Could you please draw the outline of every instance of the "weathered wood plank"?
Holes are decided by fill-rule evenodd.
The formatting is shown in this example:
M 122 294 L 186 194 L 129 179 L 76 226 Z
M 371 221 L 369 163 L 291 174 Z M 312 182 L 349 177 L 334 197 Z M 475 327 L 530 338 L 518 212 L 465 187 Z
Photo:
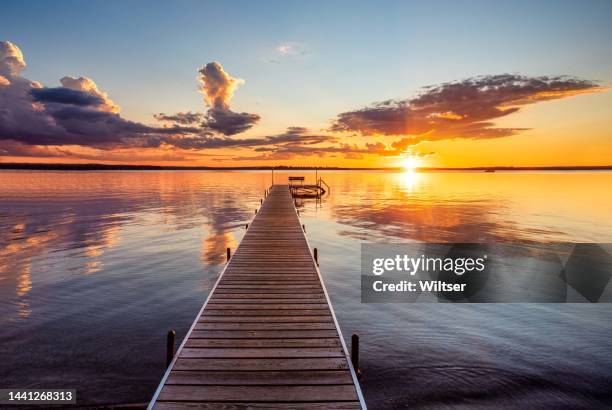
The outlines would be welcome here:
M 246 330 L 242 331 L 210 330 L 201 331 L 195 330 L 191 334 L 191 338 L 220 338 L 224 339 L 245 338 L 319 338 L 338 337 L 337 330 Z
M 290 298 L 297 299 L 321 298 L 325 298 L 324 294 L 320 293 L 247 293 L 225 292 L 215 292 L 212 297 L 211 300 L 215 298 L 230 298 L 237 299 L 241 298 L 248 299 L 254 298 L 259 300 L 260 299 Z
M 212 358 L 208 359 L 178 358 L 173 369 L 174 370 L 226 370 L 241 371 L 245 370 L 260 371 L 271 371 L 292 370 L 296 371 L 317 370 L 337 370 L 348 369 L 348 362 L 342 358 L 244 358 L 240 359 L 232 358 Z
M 260 302 L 264 303 L 279 304 L 288 304 L 292 305 L 301 304 L 322 304 L 326 303 L 326 299 L 323 298 L 319 299 L 310 299 L 302 298 L 298 299 L 288 298 L 274 298 L 276 299 L 268 298 L 264 299 L 254 298 L 249 299 L 243 298 L 234 298 L 229 296 L 227 297 L 213 297 L 209 302 L 210 305 L 223 304 L 256 304 Z
M 183 358 L 308 358 L 331 357 L 344 357 L 341 348 L 333 347 L 283 348 L 234 348 L 224 347 L 222 348 L 183 348 L 180 357 Z
M 257 371 L 244 371 L 240 372 L 228 371 L 174 371 L 167 380 L 166 384 L 190 385 L 299 385 L 342 384 L 352 384 L 352 380 L 349 373 L 345 371 L 326 370 L 326 371 L 313 370 L 309 371 L 269 371 L 265 372 Z
M 209 409 L 222 410 L 238 410 L 257 409 L 280 410 L 285 410 L 289 409 L 296 410 L 350 410 L 361 409 L 360 402 L 330 402 L 316 403 L 312 402 L 306 403 L 278 403 L 262 402 L 260 403 L 212 402 L 205 403 L 201 402 L 179 402 L 159 401 L 155 407 L 156 409 L 165 410 L 192 410 L 196 409 L 205 410 Z
M 289 288 L 279 289 L 263 289 L 265 290 L 257 289 L 246 288 L 236 289 L 227 289 L 217 288 L 214 293 L 216 295 L 230 294 L 234 293 L 239 294 L 253 293 L 258 294 L 272 294 L 276 293 L 283 294 L 314 294 L 320 292 L 320 289 L 293 289 Z
M 229 348 L 242 347 L 246 348 L 255 347 L 341 347 L 340 341 L 336 338 L 291 339 L 290 338 L 274 339 L 203 339 L 189 338 L 184 348 L 207 347 L 211 347 L 215 348 L 224 347 Z
M 198 322 L 194 330 L 200 331 L 213 330 L 296 330 L 335 330 L 335 325 L 333 322 L 311 323 L 291 322 L 287 323 L 273 323 L 259 322 L 237 323 L 211 322 Z
M 317 310 L 324 310 L 328 311 L 329 309 L 327 304 L 321 304 L 301 303 L 287 304 L 271 303 L 262 301 L 261 303 L 249 304 L 243 303 L 239 304 L 215 302 L 211 301 L 207 307 L 210 310 L 240 310 L 244 309 L 261 310 L 270 310 L 268 309 L 277 310 L 297 310 L 295 309 L 304 310 L 312 309 Z
M 198 320 L 199 322 L 214 323 L 248 323 L 255 322 L 278 323 L 334 323 L 330 315 L 328 316 L 250 316 L 201 316 Z
M 351 385 L 292 386 L 198 386 L 166 385 L 159 396 L 159 400 L 198 401 L 235 401 L 245 399 L 252 403 L 261 402 L 308 402 L 312 401 L 319 402 L 331 399 L 338 401 L 353 401 L 355 397 L 355 388 Z

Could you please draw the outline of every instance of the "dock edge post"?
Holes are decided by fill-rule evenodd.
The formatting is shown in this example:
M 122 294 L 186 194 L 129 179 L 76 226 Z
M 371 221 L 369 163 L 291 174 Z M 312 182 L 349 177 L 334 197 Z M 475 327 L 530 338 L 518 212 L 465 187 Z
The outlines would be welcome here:
M 226 249 L 226 254 L 227 260 L 229 263 L 229 261 L 231 257 L 231 250 L 228 246 Z
M 314 248 L 313 249 L 313 254 L 315 261 L 317 265 L 318 266 L 319 266 L 318 255 L 318 251 L 316 247 Z
M 175 343 L 176 333 L 174 329 L 169 331 L 167 335 L 166 364 L 166 368 L 168 368 L 172 362 L 174 357 Z
M 359 380 L 363 377 L 361 371 L 359 367 L 359 335 L 353 332 L 351 339 L 351 363 L 354 369 Z

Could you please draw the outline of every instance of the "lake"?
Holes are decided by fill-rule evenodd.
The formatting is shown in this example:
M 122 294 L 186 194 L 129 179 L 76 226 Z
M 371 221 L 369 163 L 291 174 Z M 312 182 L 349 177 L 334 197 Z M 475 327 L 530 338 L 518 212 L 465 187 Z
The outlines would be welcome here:
M 300 212 L 310 244 L 318 249 L 321 270 L 345 338 L 360 333 L 364 396 L 370 408 L 395 408 L 405 406 L 428 408 L 554 407 L 581 408 L 612 406 L 612 304 L 360 304 L 360 244 L 364 242 L 519 242 L 534 243 L 579 242 L 612 243 L 612 172 L 471 172 L 405 173 L 380 171 L 328 171 L 319 173 L 332 189 L 321 201 L 301 201 Z M 166 332 L 176 328 L 178 341 L 183 338 L 223 267 L 226 247 L 235 249 L 271 180 L 270 171 L 0 171 L 0 388 L 76 388 L 79 404 L 147 403 L 164 373 Z M 288 172 L 275 172 L 275 184 L 287 181 Z M 314 172 L 292 171 L 297 174 L 314 181 Z

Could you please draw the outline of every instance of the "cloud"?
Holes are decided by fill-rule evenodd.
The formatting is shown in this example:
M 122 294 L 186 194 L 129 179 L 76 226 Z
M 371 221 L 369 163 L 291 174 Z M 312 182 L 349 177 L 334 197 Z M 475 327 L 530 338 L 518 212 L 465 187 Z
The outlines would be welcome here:
M 5 78 L 18 75 L 26 66 L 21 50 L 14 44 L 8 41 L 0 41 L 0 75 Z
M 307 54 L 305 48 L 304 44 L 297 42 L 291 41 L 287 41 L 289 42 L 284 42 L 280 44 L 276 47 L 276 51 L 282 56 L 302 56 Z
M 205 121 L 202 125 L 214 131 L 219 132 L 225 135 L 234 135 L 248 130 L 260 120 L 260 115 L 242 112 L 235 112 L 230 109 L 230 102 L 237 87 L 245 82 L 244 80 L 231 77 L 223 68 L 220 63 L 215 61 L 207 64 L 199 70 L 199 79 L 202 84 L 201 90 L 204 95 L 204 100 L 209 107 Z
M 333 142 L 337 141 L 337 137 L 328 135 L 310 133 L 308 129 L 301 127 L 290 127 L 283 133 L 274 135 L 252 138 L 241 138 L 220 137 L 212 135 L 206 135 L 198 137 L 182 136 L 159 136 L 157 139 L 157 146 L 166 143 L 185 149 L 210 149 L 233 148 L 250 148 L 256 151 L 274 151 L 283 147 L 296 146 L 307 146 L 327 142 Z
M 282 43 L 277 47 L 277 51 L 282 55 L 286 55 L 292 53 L 294 49 L 294 47 L 289 43 Z
M 550 100 L 564 98 L 584 93 L 596 92 L 604 90 L 593 81 L 565 76 L 548 76 L 532 77 L 510 74 L 504 74 L 470 78 L 465 80 L 427 87 L 415 98 L 400 100 L 390 100 L 357 110 L 339 113 L 330 130 L 338 132 L 346 131 L 355 132 L 365 135 L 383 135 L 408 136 L 403 141 L 404 146 L 414 145 L 418 142 L 457 138 L 467 138 L 480 139 L 506 137 L 521 131 L 526 128 L 506 128 L 496 127 L 493 121 L 518 111 L 525 105 Z
M 230 102 L 237 87 L 245 82 L 244 80 L 231 77 L 223 68 L 220 63 L 215 61 L 207 64 L 199 70 L 200 75 L 199 79 L 202 83 L 201 91 L 203 92 L 205 103 L 214 109 L 227 110 L 230 106 Z
M 60 81 L 62 87 L 45 87 L 20 75 L 26 65 L 23 55 L 17 46 L 5 40 L 0 45 L 0 72 L 3 78 L 0 90 L 0 140 L 17 142 L 28 145 L 54 146 L 77 145 L 107 149 L 121 147 L 144 146 L 150 145 L 150 139 L 156 140 L 160 136 L 196 134 L 202 130 L 198 127 L 182 127 L 178 126 L 159 128 L 124 119 L 118 114 L 119 108 L 108 96 L 105 92 L 101 91 L 93 80 L 85 77 L 63 77 Z M 12 154 L 5 148 L 1 154 L 6 155 Z M 16 145 L 5 144 L 14 150 Z
M 342 155 L 348 159 L 361 159 L 364 155 L 397 156 L 404 152 L 380 142 L 366 143 L 362 145 L 342 143 L 336 135 L 313 134 L 303 127 L 289 127 L 285 133 L 258 139 L 244 140 L 252 142 L 246 145 L 259 155 L 233 157 L 232 159 L 241 161 L 252 160 L 285 160 L 300 157 L 316 156 L 321 157 L 337 155 Z
M 90 106 L 101 105 L 105 102 L 100 98 L 96 96 L 67 88 L 61 87 L 56 87 L 54 88 L 33 88 L 31 91 L 34 100 L 43 103 L 51 103 L 70 104 L 80 106 Z
M 67 76 L 60 79 L 62 86 L 68 89 L 79 91 L 100 99 L 102 102 L 98 108 L 98 109 L 109 112 L 118 113 L 120 110 L 118 106 L 108 97 L 108 94 L 99 90 L 95 82 L 87 77 L 80 77 L 78 78 Z
M 204 115 L 200 113 L 195 113 L 188 111 L 190 112 L 180 112 L 173 114 L 167 115 L 163 113 L 159 113 L 154 115 L 156 119 L 162 122 L 167 122 L 184 125 L 189 125 L 198 123 L 203 120 Z
M 203 126 L 212 130 L 228 136 L 237 134 L 248 130 L 260 120 L 260 116 L 256 114 L 245 113 L 245 112 L 240 113 L 229 110 L 211 109 L 207 112 L 206 120 L 203 124 Z

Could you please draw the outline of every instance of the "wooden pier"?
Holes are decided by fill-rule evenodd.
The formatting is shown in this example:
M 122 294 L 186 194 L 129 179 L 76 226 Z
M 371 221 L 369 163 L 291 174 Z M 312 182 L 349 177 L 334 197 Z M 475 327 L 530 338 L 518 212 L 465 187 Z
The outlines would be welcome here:
M 216 283 L 167 370 L 150 404 L 149 409 L 219 408 L 228 409 L 261 408 L 292 409 L 366 409 L 360 388 L 326 290 L 296 212 L 288 185 L 273 185 L 240 244 Z

